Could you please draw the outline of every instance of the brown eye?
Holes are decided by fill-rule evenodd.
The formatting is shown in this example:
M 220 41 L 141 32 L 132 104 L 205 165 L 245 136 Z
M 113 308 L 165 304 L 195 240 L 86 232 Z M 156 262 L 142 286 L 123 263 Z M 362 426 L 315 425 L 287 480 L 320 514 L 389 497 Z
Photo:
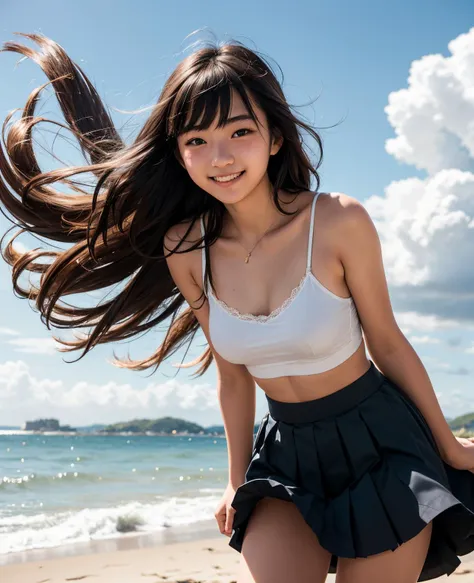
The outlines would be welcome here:
M 247 132 L 248 133 L 243 135 L 246 135 L 252 133 L 253 133 L 253 131 L 247 128 L 244 128 L 240 129 L 233 133 L 243 132 Z
M 189 140 L 184 144 L 187 145 L 197 145 L 199 144 L 194 144 L 192 143 L 196 140 L 199 140 L 204 141 L 200 138 L 193 138 Z

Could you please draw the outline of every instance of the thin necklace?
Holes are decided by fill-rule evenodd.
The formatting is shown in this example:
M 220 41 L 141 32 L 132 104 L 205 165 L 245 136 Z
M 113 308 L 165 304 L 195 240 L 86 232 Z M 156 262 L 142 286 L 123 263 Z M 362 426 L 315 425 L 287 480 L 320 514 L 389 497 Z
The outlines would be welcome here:
M 247 251 L 247 255 L 244 261 L 247 265 L 254 250 L 258 244 L 268 232 L 276 222 L 275 220 L 275 223 L 272 223 L 257 241 L 254 245 L 250 251 L 248 251 L 246 247 L 238 240 L 239 244 Z

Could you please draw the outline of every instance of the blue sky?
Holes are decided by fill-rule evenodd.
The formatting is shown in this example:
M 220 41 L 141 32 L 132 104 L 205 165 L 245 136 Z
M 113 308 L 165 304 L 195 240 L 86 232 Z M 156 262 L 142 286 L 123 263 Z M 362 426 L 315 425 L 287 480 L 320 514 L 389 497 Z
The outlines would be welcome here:
M 474 250 L 474 129 L 468 125 L 473 118 L 474 48 L 474 4 L 469 0 L 384 3 L 374 1 L 301 1 L 290 5 L 280 0 L 241 1 L 233 6 L 215 1 L 112 1 L 69 3 L 54 1 L 18 3 L 4 0 L 0 8 L 0 42 L 14 39 L 14 31 L 42 33 L 59 42 L 92 79 L 126 139 L 131 139 L 147 114 L 133 116 L 115 110 L 136 110 L 153 104 L 172 69 L 192 48 L 190 44 L 215 37 L 219 41 L 238 39 L 266 55 L 284 70 L 283 88 L 291 104 L 314 103 L 298 110 L 320 129 L 324 144 L 321 191 L 345 192 L 365 203 L 380 233 L 391 297 L 397 321 L 424 362 L 446 415 L 453 416 L 474 409 L 474 278 L 471 268 Z M 221 421 L 216 395 L 214 368 L 198 380 L 182 370 L 177 377 L 169 363 L 152 376 L 119 369 L 106 362 L 115 353 L 139 358 L 152 352 L 162 337 L 158 330 L 132 342 L 98 347 L 77 363 L 67 364 L 80 355 L 58 353 L 37 313 L 11 292 L 9 267 L 0 264 L 0 425 L 17 425 L 36 416 L 58 416 L 63 423 L 79 424 L 120 421 L 135 417 L 180 416 L 206 425 Z M 39 67 L 27 60 L 16 67 L 17 56 L 0 54 L 0 116 L 2 120 L 11 109 L 22 106 L 31 90 L 46 80 Z M 52 95 L 46 94 L 39 111 L 46 116 L 57 111 Z M 64 144 L 58 152 L 69 162 L 80 161 L 75 152 Z M 257 417 L 265 412 L 264 394 L 257 394 Z M 22 237 L 24 246 L 36 246 L 32 239 Z M 0 229 L 3 233 L 9 224 L 1 216 Z M 41 154 L 45 169 L 53 163 Z

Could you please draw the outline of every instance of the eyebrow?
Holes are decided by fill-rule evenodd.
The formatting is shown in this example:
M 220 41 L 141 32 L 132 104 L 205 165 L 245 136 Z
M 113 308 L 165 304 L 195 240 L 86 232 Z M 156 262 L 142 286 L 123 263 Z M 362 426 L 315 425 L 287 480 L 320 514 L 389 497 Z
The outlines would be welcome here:
M 246 114 L 242 114 L 233 117 L 227 118 L 224 123 L 224 125 L 227 125 L 234 122 L 244 120 L 249 120 L 253 121 L 250 115 Z
M 250 115 L 246 114 L 242 114 L 232 117 L 230 117 L 225 120 L 223 125 L 226 126 L 237 121 L 241 121 L 246 120 L 254 121 Z M 193 131 L 198 130 L 198 126 L 192 126 L 194 127 L 187 128 L 185 133 L 188 133 Z

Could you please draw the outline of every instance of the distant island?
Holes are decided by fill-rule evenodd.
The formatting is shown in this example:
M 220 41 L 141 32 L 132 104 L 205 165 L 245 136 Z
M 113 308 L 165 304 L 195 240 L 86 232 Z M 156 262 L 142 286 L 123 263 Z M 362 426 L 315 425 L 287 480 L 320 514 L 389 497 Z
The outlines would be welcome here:
M 125 422 L 119 422 L 114 424 L 102 425 L 97 424 L 85 427 L 73 428 L 69 425 L 60 425 L 59 420 L 55 419 L 40 419 L 32 421 L 26 421 L 20 429 L 24 431 L 45 432 L 71 432 L 92 434 L 99 435 L 109 435 L 129 433 L 147 435 L 196 435 L 225 436 L 225 430 L 223 425 L 215 425 L 207 427 L 179 418 L 169 416 L 156 419 L 137 419 Z M 258 428 L 258 423 L 254 427 L 254 434 Z
M 138 419 L 106 425 L 97 424 L 79 428 L 74 428 L 69 425 L 61 425 L 57 419 L 40 419 L 33 421 L 26 421 L 21 428 L 23 431 L 46 432 L 71 432 L 101 435 L 133 434 L 150 435 L 192 435 L 225 436 L 225 430 L 223 425 L 215 425 L 207 427 L 179 418 L 169 416 L 156 419 Z M 474 435 L 474 411 L 448 421 L 451 430 L 457 435 Z M 254 434 L 258 431 L 258 423 L 254 427 Z
M 33 421 L 26 421 L 23 425 L 21 429 L 24 431 L 55 431 L 70 432 L 74 432 L 77 430 L 69 425 L 60 426 L 58 419 L 51 418 L 49 419 L 40 419 Z

